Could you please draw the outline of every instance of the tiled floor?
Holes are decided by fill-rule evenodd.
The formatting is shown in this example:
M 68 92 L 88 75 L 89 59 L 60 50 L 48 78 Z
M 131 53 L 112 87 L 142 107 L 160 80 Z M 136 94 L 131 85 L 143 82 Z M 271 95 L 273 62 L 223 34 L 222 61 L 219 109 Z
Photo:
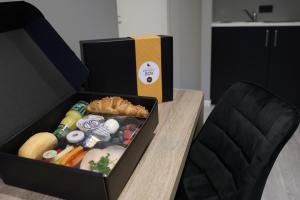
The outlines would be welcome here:
M 263 193 L 262 200 L 300 200 L 300 127 L 297 130 L 281 152 L 276 161 L 269 176 L 268 180 Z M 204 109 L 204 118 L 205 120 L 211 111 L 212 111 L 213 107 L 207 107 L 207 105 Z

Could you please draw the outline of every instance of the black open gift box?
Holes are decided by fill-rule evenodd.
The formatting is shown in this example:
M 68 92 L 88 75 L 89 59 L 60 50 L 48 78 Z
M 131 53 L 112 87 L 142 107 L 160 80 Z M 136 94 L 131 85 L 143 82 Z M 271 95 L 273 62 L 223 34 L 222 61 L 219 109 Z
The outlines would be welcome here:
M 2 114 L 0 121 L 0 175 L 5 183 L 27 189 L 67 199 L 116 199 L 119 195 L 133 172 L 147 146 L 153 137 L 153 132 L 158 122 L 158 110 L 156 98 L 120 95 L 133 103 L 145 106 L 150 112 L 141 129 L 111 172 L 108 177 L 101 176 L 102 174 L 48 163 L 16 156 L 18 149 L 29 137 L 38 132 L 54 130 L 67 111 L 79 100 L 91 101 L 92 100 L 117 95 L 88 92 L 82 90 L 81 85 L 87 80 L 88 70 L 80 61 L 47 21 L 38 9 L 25 2 L 11 2 L 9 3 L 0 3 L 0 64 L 1 68 L 0 79 L 0 86 L 2 94 L 0 99 Z

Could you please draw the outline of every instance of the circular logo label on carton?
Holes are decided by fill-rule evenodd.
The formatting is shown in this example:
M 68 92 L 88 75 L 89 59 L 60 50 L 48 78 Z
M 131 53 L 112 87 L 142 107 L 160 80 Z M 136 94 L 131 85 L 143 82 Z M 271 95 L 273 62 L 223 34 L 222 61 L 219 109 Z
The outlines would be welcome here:
M 144 63 L 140 66 L 139 73 L 139 79 L 145 84 L 151 84 L 155 83 L 158 79 L 160 74 L 160 71 L 158 66 L 155 62 L 151 61 L 148 61 Z

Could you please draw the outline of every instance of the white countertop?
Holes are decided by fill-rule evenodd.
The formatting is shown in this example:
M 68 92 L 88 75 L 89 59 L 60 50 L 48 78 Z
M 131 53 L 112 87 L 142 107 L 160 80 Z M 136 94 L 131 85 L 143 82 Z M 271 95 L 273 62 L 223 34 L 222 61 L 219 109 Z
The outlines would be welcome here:
M 214 22 L 210 25 L 213 27 L 266 27 L 289 26 L 300 26 L 300 21 L 298 22 Z

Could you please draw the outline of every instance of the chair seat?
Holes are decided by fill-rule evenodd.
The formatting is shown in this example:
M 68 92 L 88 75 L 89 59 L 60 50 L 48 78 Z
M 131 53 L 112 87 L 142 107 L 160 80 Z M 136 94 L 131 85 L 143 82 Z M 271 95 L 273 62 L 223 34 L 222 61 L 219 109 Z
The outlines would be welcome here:
M 183 173 L 184 179 L 182 179 L 182 183 L 183 191 L 185 191 L 185 199 L 196 200 L 231 200 L 236 199 L 237 191 L 236 183 L 233 177 L 232 173 L 215 152 L 210 149 L 201 142 L 195 141 L 186 162 L 185 169 Z
M 282 148 L 295 131 L 299 123 L 299 111 L 292 106 L 273 95 L 261 87 L 252 84 L 244 83 L 237 83 L 228 90 L 214 109 L 206 121 L 197 137 L 193 142 L 190 149 L 177 193 L 176 199 L 203 200 L 257 200 L 261 199 L 261 195 L 269 173 L 278 155 Z
M 212 185 L 211 182 L 206 174 L 198 168 L 195 165 L 191 160 L 187 160 L 186 167 L 189 168 L 186 172 L 197 172 L 194 174 L 198 174 L 196 176 L 191 173 L 190 175 L 186 174 L 185 173 L 186 177 L 183 181 L 184 191 L 196 191 L 198 191 L 194 193 L 192 192 L 189 194 L 189 199 L 208 200 L 219 200 L 218 194 Z

